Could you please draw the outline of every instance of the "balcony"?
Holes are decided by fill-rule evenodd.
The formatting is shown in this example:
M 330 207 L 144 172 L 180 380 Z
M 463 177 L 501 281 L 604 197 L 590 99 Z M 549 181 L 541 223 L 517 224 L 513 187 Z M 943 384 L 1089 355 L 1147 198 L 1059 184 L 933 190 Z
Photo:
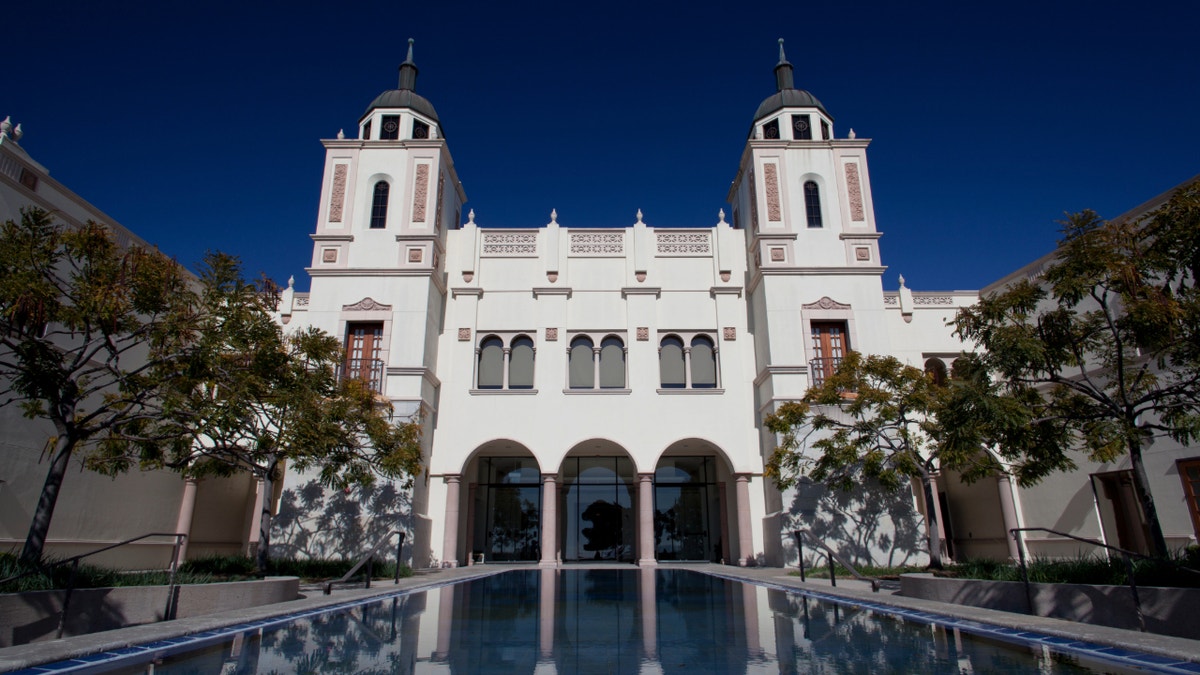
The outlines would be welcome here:
M 380 359 L 353 359 L 347 359 L 340 369 L 338 375 L 340 383 L 350 379 L 362 380 L 372 392 L 382 393 L 384 362 Z
M 809 363 L 809 373 L 813 388 L 822 385 L 826 378 L 832 376 L 842 361 L 842 357 L 826 357 L 812 359 Z

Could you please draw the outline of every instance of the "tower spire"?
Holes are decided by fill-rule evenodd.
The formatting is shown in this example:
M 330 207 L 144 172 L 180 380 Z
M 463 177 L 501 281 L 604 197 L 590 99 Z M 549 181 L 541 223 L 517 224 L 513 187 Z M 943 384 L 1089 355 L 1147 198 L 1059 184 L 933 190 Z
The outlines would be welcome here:
M 399 90 L 415 90 L 415 86 L 418 70 L 413 60 L 413 49 L 414 39 L 409 38 L 408 43 L 408 49 L 406 59 L 399 67 Z
M 774 70 L 776 78 L 777 87 L 777 91 L 782 91 L 786 89 L 794 89 L 793 66 L 787 61 L 784 50 L 784 42 L 783 38 L 779 38 L 779 61 Z

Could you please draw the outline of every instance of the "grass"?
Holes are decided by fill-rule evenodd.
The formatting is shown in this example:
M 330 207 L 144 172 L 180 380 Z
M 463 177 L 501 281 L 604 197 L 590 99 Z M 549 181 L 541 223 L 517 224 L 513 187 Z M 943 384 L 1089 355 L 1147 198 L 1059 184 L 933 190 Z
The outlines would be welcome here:
M 177 584 L 197 584 L 249 580 L 257 578 L 255 561 L 247 556 L 210 556 L 191 560 L 182 564 L 176 578 Z M 71 568 L 69 564 L 40 570 L 21 563 L 16 555 L 9 553 L 0 553 L 0 580 L 35 569 L 35 574 L 2 585 L 0 593 L 9 593 L 59 589 L 66 588 L 70 582 Z M 131 572 L 80 563 L 73 585 L 77 588 L 93 588 L 154 585 L 168 585 L 170 578 L 168 571 L 149 571 Z M 298 576 L 306 581 L 313 582 L 339 578 L 345 575 L 357 561 L 335 559 L 328 560 L 272 559 L 267 569 L 268 576 Z M 392 578 L 395 574 L 395 562 L 377 562 L 371 570 L 374 578 Z M 409 577 L 414 572 L 406 566 L 401 566 L 400 577 Z M 48 565 L 58 561 L 49 558 L 43 561 Z

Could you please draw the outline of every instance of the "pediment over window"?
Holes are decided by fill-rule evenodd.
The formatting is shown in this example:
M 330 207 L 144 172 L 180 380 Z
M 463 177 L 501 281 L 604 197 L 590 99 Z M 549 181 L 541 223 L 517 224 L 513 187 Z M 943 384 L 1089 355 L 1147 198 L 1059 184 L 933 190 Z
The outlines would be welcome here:
M 802 305 L 802 309 L 844 310 L 851 310 L 851 305 L 837 302 L 826 296 L 815 302 Z
M 355 304 L 343 305 L 343 311 L 365 311 L 388 310 L 392 309 L 391 305 L 385 305 L 381 304 L 369 297 L 366 297 Z

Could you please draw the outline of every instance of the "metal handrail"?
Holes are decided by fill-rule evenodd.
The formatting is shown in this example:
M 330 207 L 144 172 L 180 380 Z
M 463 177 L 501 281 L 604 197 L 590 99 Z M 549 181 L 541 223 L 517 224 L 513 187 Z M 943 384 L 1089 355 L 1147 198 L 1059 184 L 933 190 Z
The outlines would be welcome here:
M 872 591 L 877 593 L 880 588 L 880 579 L 866 576 L 860 573 L 847 561 L 840 555 L 827 546 L 824 541 L 805 529 L 794 529 L 792 535 L 796 538 L 798 549 L 799 568 L 801 575 L 801 581 L 806 582 L 803 554 L 803 534 L 807 534 L 812 537 L 818 546 L 825 550 L 829 568 L 831 586 L 836 587 L 836 580 L 835 561 L 850 571 L 854 577 L 871 585 Z
M 366 564 L 365 588 L 370 588 L 372 573 L 373 559 L 375 555 L 393 534 L 398 534 L 395 575 L 393 584 L 399 584 L 403 545 L 406 537 L 406 532 L 402 530 L 394 530 L 389 532 L 362 558 L 340 579 L 330 581 L 325 584 L 324 595 L 330 595 L 335 584 L 347 582 L 351 578 Z
M 183 541 L 189 536 L 183 533 L 148 533 L 75 556 L 41 566 L 37 569 L 0 580 L 0 587 L 9 582 L 37 574 L 44 574 L 49 570 L 70 563 L 72 568 L 63 600 L 56 639 L 63 637 L 69 605 L 73 592 L 80 560 L 110 550 L 151 537 L 171 537 L 175 538 L 169 570 L 168 596 L 162 620 L 171 620 L 177 610 L 176 601 L 176 577 L 179 565 L 179 555 Z
M 1032 616 L 1037 614 L 1033 601 L 1026 560 L 1025 543 L 1019 532 L 1041 531 L 1103 548 L 1121 554 L 1126 563 L 1127 577 L 1140 631 L 1145 632 L 1145 621 L 1136 584 L 1132 559 L 1137 558 L 1149 560 L 1158 560 L 1178 569 L 1200 575 L 1200 571 L 1167 560 L 1117 547 L 1098 541 L 1043 527 L 1025 527 L 1023 528 L 1011 528 L 1009 531 L 1017 545 L 1021 570 L 1029 612 Z

